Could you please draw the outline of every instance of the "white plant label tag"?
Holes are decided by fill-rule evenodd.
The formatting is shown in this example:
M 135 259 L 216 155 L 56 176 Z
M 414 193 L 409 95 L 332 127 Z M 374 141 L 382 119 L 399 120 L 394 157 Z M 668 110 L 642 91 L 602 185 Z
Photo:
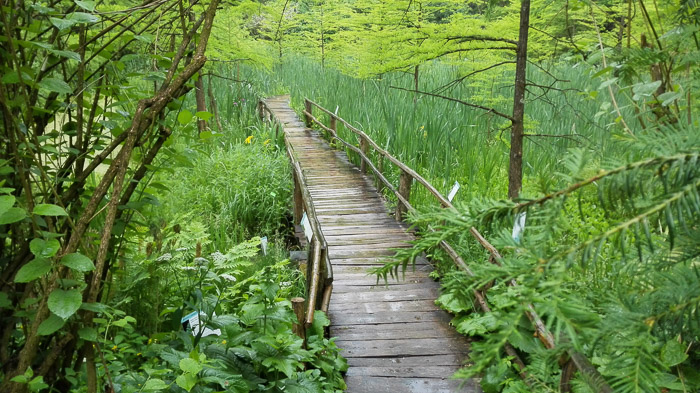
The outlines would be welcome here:
M 306 213 L 307 212 L 304 212 L 300 225 L 301 225 L 304 231 L 307 241 L 311 241 L 313 237 L 313 231 L 311 227 L 310 222 Z
M 521 238 L 525 228 L 526 218 L 526 212 L 521 212 L 515 215 L 515 221 L 512 233 L 512 237 L 516 243 L 520 243 Z
M 456 180 L 452 188 L 447 197 L 448 201 L 452 202 L 456 194 L 460 188 L 461 186 L 458 182 Z
M 261 247 L 263 254 L 263 255 L 267 255 L 268 239 L 266 236 L 261 238 Z
M 204 337 L 212 335 L 221 336 L 221 330 L 219 329 L 214 330 L 204 327 L 200 327 L 199 313 L 195 311 L 182 318 L 181 322 L 183 325 L 187 323 L 188 324 L 193 336 L 195 336 L 201 332 L 201 337 Z

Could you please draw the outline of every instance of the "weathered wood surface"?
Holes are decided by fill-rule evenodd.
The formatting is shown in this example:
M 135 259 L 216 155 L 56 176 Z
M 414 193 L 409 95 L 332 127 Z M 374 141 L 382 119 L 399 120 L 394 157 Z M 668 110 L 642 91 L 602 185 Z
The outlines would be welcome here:
M 408 269 L 401 280 L 391 279 L 386 283 L 367 273 L 367 269 L 382 265 L 382 258 L 393 255 L 392 249 L 408 247 L 413 237 L 404 225 L 393 218 L 379 196 L 372 180 L 351 164 L 344 153 L 331 149 L 317 132 L 307 129 L 304 124 L 288 106 L 288 97 L 284 96 L 266 100 L 276 119 L 282 123 L 287 141 L 292 145 L 304 173 L 319 222 L 328 246 L 328 254 L 333 266 L 334 278 L 329 314 L 332 324 L 330 330 L 350 366 L 346 376 L 348 392 L 355 393 L 406 393 L 475 392 L 480 391 L 473 381 L 460 381 L 449 378 L 464 364 L 469 347 L 467 340 L 449 327 L 450 316 L 435 305 L 434 301 L 439 294 L 439 285 L 429 278 L 430 266 L 423 261 L 419 261 L 414 269 Z

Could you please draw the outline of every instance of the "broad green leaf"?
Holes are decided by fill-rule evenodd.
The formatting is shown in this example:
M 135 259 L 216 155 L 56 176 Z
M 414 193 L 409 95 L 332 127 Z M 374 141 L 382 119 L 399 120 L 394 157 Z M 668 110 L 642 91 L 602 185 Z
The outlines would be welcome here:
M 22 267 L 17 273 L 15 277 L 14 282 L 19 283 L 24 283 L 29 282 L 38 278 L 49 272 L 51 269 L 51 262 L 42 258 L 38 258 L 31 261 Z
M 186 373 L 181 375 L 176 378 L 176 384 L 188 392 L 192 390 L 192 389 L 195 385 L 197 380 L 195 375 L 188 373 Z
M 168 388 L 168 386 L 163 380 L 155 378 L 147 380 L 142 389 L 142 391 L 147 392 L 161 391 Z
M 40 324 L 38 330 L 38 334 L 43 336 L 51 334 L 62 328 L 65 323 L 65 320 L 54 314 L 52 314 Z
M 48 308 L 55 314 L 64 319 L 67 319 L 77 311 L 82 303 L 82 296 L 80 292 L 76 290 L 68 290 L 56 289 L 49 295 L 48 302 Z
M 80 338 L 86 341 L 97 341 L 97 330 L 91 327 L 84 327 L 78 330 L 78 334 Z
M 26 213 L 24 209 L 16 207 L 12 207 L 2 214 L 0 214 L 0 225 L 11 224 L 22 220 L 26 217 Z
M 87 13 L 81 12 L 75 12 L 67 16 L 67 19 L 75 22 L 76 23 L 94 23 L 99 22 L 100 18 L 98 16 Z
M 661 101 L 661 102 L 663 106 L 667 106 L 674 102 L 682 97 L 682 95 L 678 92 L 673 91 L 669 91 L 659 95 L 657 100 Z
M 180 360 L 179 365 L 180 369 L 185 372 L 195 374 L 199 373 L 202 369 L 202 366 L 195 360 L 191 358 L 184 358 Z
M 675 366 L 685 361 L 689 357 L 685 352 L 686 346 L 674 339 L 670 339 L 664 346 L 661 351 L 661 359 L 665 366 L 669 367 Z
M 55 78 L 47 78 L 42 80 L 38 83 L 40 87 L 44 88 L 51 91 L 56 92 L 60 94 L 72 94 L 73 91 L 69 85 L 65 81 Z
M 51 204 L 39 204 L 34 207 L 33 214 L 47 216 L 68 216 L 64 209 L 59 206 Z
M 61 18 L 49 17 L 50 21 L 54 26 L 60 30 L 64 30 L 69 28 L 73 26 L 76 22 L 72 20 Z
M 4 196 L 0 196 L 0 216 L 1 216 L 6 212 L 14 205 L 15 201 L 15 197 L 10 195 L 2 195 Z
M 60 248 L 60 244 L 57 239 L 51 239 L 47 240 L 41 239 L 33 239 L 30 243 L 30 251 L 37 257 L 45 258 L 49 258 L 53 256 L 57 253 Z
M 1 79 L 2 83 L 7 84 L 11 84 L 18 83 L 20 79 L 18 74 L 16 71 L 12 71 L 3 75 Z
M 178 114 L 177 119 L 179 123 L 184 125 L 188 123 L 192 120 L 193 116 L 191 112 L 187 110 L 183 110 Z
M 213 114 L 209 112 L 203 111 L 197 111 L 194 116 L 200 119 L 205 121 L 209 121 L 213 116 Z
M 92 261 L 87 257 L 79 253 L 72 253 L 66 255 L 61 259 L 61 263 L 66 266 L 74 270 L 82 272 L 86 272 L 90 271 L 94 269 L 94 265 Z
M 660 81 L 654 81 L 647 83 L 641 83 L 634 86 L 633 89 L 634 94 L 633 96 L 633 100 L 639 100 L 642 98 L 651 96 L 658 88 L 662 82 Z
M 93 1 L 87 1 L 75 0 L 75 3 L 80 7 L 88 11 L 93 12 L 95 9 L 96 3 Z
M 44 376 L 38 376 L 34 378 L 28 383 L 28 385 L 30 392 L 38 392 L 50 386 L 44 382 L 43 377 Z

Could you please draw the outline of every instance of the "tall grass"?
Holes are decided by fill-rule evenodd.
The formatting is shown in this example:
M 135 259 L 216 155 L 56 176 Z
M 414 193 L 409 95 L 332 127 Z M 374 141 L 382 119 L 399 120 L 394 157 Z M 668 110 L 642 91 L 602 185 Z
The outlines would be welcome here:
M 247 92 L 261 97 L 285 93 L 291 94 L 293 107 L 301 113 L 304 97 L 310 98 L 366 132 L 379 144 L 424 175 L 443 193 L 447 194 L 456 180 L 463 185 L 455 200 L 465 202 L 475 197 L 505 198 L 506 194 L 509 146 L 509 122 L 499 116 L 442 99 L 418 94 L 414 105 L 414 93 L 394 88 L 413 89 L 413 75 L 400 72 L 385 74 L 379 79 L 358 79 L 328 68 L 324 69 L 316 62 L 302 58 L 291 58 L 271 72 L 248 66 L 240 67 L 241 78 L 251 82 Z M 530 86 L 529 101 L 526 106 L 526 130 L 527 134 L 548 135 L 527 138 L 524 153 L 524 196 L 550 191 L 556 186 L 555 172 L 571 147 L 581 147 L 596 151 L 601 158 L 622 154 L 622 148 L 616 144 L 609 126 L 615 116 L 602 110 L 607 97 L 594 95 L 599 82 L 591 80 L 591 70 L 560 63 L 544 68 L 530 66 L 528 77 L 530 83 L 559 89 L 546 91 L 536 86 Z M 511 113 L 513 70 L 504 69 L 485 74 L 454 86 L 444 94 L 466 101 L 491 107 L 505 113 Z M 436 62 L 421 66 L 419 90 L 434 91 L 460 76 L 459 67 Z M 432 197 L 420 187 L 415 187 L 411 199 L 416 206 L 435 205 Z M 343 138 L 354 143 L 359 142 L 353 134 L 339 126 L 339 131 Z M 398 170 L 388 168 L 386 176 L 396 184 L 398 180 Z M 224 102 L 237 93 L 234 88 L 223 93 Z M 233 76 L 236 69 L 222 67 L 219 72 Z M 632 112 L 623 108 L 624 114 L 631 118 Z M 555 75 L 561 81 L 555 81 L 551 75 Z

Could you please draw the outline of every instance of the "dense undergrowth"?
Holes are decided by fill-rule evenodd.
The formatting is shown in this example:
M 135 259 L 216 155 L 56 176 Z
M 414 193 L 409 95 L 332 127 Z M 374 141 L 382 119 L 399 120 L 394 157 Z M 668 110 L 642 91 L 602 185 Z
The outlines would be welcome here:
M 452 325 L 463 334 L 481 339 L 473 345 L 472 366 L 455 375 L 459 378 L 480 376 L 483 391 L 558 391 L 562 367 L 572 351 L 585 355 L 614 391 L 696 391 L 700 385 L 697 312 L 700 296 L 700 275 L 698 271 L 698 153 L 700 148 L 696 120 L 653 121 L 654 97 L 642 93 L 650 82 L 634 80 L 616 91 L 619 112 L 610 105 L 604 76 L 594 64 L 561 62 L 547 66 L 547 73 L 533 66 L 529 79 L 538 84 L 552 83 L 549 72 L 561 79 L 552 84 L 573 94 L 549 94 L 546 99 L 528 103 L 526 131 L 535 135 L 526 143 L 524 192 L 518 201 L 504 202 L 509 141 L 502 133 L 503 124 L 488 114 L 442 100 L 419 96 L 414 104 L 412 94 L 392 87 L 411 88 L 412 78 L 403 73 L 388 73 L 377 79 L 355 79 L 303 59 L 293 59 L 272 74 L 252 74 L 270 94 L 291 91 L 292 103 L 300 110 L 306 96 L 369 133 L 383 147 L 413 167 L 446 194 L 456 180 L 463 186 L 456 196 L 456 210 L 441 210 L 429 194 L 414 186 L 410 201 L 421 210 L 409 220 L 420 229 L 433 228 L 411 249 L 377 272 L 383 276 L 398 275 L 411 259 L 423 252 L 433 257 L 445 291 L 437 303 L 456 315 Z M 470 102 L 497 107 L 507 105 L 509 73 L 454 87 L 453 96 L 470 98 Z M 432 91 L 455 78 L 455 69 L 438 62 L 421 68 L 421 90 Z M 531 303 L 555 338 L 555 348 L 545 348 L 524 314 Z M 499 265 L 490 264 L 487 252 L 468 234 L 472 225 L 480 229 L 504 255 Z M 436 244 L 447 239 L 467 261 L 474 276 L 458 270 Z M 521 380 L 513 359 L 503 352 L 505 342 L 512 344 L 525 362 L 528 380 Z M 600 391 L 587 375 L 576 373 L 569 386 L 576 392 Z M 484 314 L 475 305 L 472 290 L 486 288 L 492 311 Z M 519 214 L 527 214 L 526 228 L 519 241 L 512 239 L 513 222 Z M 636 131 L 633 135 L 620 131 L 620 113 Z M 688 102 L 680 101 L 680 111 L 697 114 Z M 353 134 L 340 128 L 340 134 L 350 142 L 358 143 Z M 385 168 L 387 177 L 397 184 L 398 171 Z M 679 76 L 687 88 L 693 81 Z M 514 278 L 518 287 L 506 285 Z

